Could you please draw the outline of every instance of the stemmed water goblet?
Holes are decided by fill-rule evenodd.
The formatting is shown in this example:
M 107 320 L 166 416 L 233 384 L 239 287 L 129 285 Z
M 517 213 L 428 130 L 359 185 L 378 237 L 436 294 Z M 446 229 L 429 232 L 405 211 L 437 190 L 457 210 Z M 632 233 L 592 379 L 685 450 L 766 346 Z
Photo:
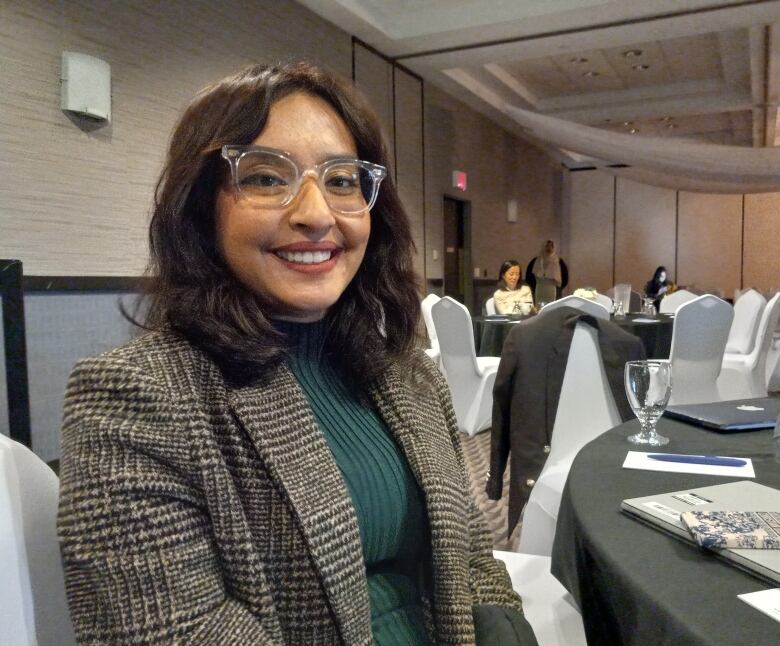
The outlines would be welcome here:
M 641 432 L 628 437 L 628 441 L 635 444 L 642 444 L 652 446 L 662 446 L 668 443 L 669 439 L 658 434 L 655 428 L 667 405 L 671 394 L 672 383 L 671 374 L 671 364 L 667 361 L 646 360 L 648 361 L 633 361 L 625 363 L 624 380 L 626 393 L 630 406 L 639 420 L 641 428 Z

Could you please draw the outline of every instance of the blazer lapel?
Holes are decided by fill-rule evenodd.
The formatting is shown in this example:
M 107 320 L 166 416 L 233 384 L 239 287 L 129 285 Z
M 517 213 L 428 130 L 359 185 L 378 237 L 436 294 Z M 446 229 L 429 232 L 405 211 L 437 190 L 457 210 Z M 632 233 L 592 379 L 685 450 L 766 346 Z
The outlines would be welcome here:
M 459 621 L 437 622 L 437 644 L 457 644 L 463 627 L 459 625 L 472 622 L 468 570 L 464 568 L 461 547 L 468 544 L 468 498 L 448 433 L 441 428 L 446 424 L 437 412 L 441 410 L 435 395 L 431 395 L 431 401 L 425 401 L 426 395 L 424 391 L 412 393 L 398 367 L 391 367 L 371 392 L 373 402 L 404 454 L 412 472 L 424 495 L 431 536 L 433 568 L 435 577 L 434 596 L 436 608 L 447 608 L 448 619 L 460 614 Z
M 293 375 L 286 366 L 281 366 L 266 384 L 227 390 L 229 403 L 237 419 L 248 433 L 274 481 L 278 483 L 300 525 L 344 641 L 349 644 L 371 644 L 370 610 L 362 548 L 357 520 L 352 501 L 342 476 L 304 395 Z

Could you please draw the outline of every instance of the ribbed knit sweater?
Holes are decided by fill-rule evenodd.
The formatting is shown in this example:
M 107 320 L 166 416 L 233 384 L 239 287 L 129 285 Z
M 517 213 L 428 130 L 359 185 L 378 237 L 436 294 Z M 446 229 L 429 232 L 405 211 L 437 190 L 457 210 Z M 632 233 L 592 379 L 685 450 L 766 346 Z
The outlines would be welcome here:
M 343 477 L 355 507 L 366 566 L 374 643 L 380 646 L 407 644 L 414 646 L 427 643 L 419 592 L 420 558 L 429 540 L 423 497 L 404 456 L 380 416 L 368 405 L 358 399 L 322 356 L 324 330 L 321 323 L 304 324 L 278 322 L 274 325 L 288 337 L 291 369 L 303 390 Z M 312 486 L 317 486 L 316 474 L 312 474 Z

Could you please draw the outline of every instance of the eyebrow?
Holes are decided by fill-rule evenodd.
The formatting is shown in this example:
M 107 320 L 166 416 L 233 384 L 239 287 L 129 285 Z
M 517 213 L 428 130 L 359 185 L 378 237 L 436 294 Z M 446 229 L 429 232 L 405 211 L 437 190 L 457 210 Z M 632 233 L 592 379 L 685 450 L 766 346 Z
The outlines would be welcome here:
M 327 153 L 317 159 L 317 164 L 321 164 L 325 162 L 340 159 L 346 159 L 353 160 L 358 159 L 357 153 L 345 152 L 336 152 L 332 153 Z M 260 148 L 286 156 L 293 160 L 296 164 L 300 164 L 299 158 L 291 152 L 281 149 L 268 146 L 259 146 L 252 144 L 255 148 Z

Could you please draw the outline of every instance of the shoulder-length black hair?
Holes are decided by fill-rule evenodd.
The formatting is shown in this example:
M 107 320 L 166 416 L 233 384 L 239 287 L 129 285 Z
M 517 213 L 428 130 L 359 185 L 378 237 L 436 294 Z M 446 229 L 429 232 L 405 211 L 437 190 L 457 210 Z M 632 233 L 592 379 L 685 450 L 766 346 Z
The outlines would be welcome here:
M 217 194 L 229 177 L 227 162 L 219 155 L 224 144 L 251 144 L 265 127 L 271 105 L 293 92 L 305 92 L 325 100 L 340 115 L 354 139 L 360 159 L 387 166 L 387 156 L 378 121 L 362 97 L 343 80 L 306 62 L 289 64 L 251 66 L 202 90 L 186 109 L 172 135 L 164 169 L 157 184 L 150 227 L 149 308 L 143 327 L 154 329 L 172 328 L 214 358 L 230 382 L 249 383 L 259 380 L 285 357 L 285 339 L 273 328 L 260 300 L 232 274 L 217 247 L 215 208 Z M 362 265 L 340 298 L 325 315 L 326 353 L 353 383 L 370 383 L 394 360 L 408 357 L 416 341 L 420 310 L 417 280 L 412 267 L 413 242 L 409 222 L 390 176 L 383 183 L 371 214 L 371 231 Z
M 503 262 L 500 268 L 498 276 L 498 289 L 508 290 L 508 286 L 504 278 L 505 273 L 512 267 L 518 267 L 520 271 L 520 276 L 518 280 L 517 287 L 523 284 L 522 277 L 522 267 L 518 261 L 514 259 L 508 259 Z

